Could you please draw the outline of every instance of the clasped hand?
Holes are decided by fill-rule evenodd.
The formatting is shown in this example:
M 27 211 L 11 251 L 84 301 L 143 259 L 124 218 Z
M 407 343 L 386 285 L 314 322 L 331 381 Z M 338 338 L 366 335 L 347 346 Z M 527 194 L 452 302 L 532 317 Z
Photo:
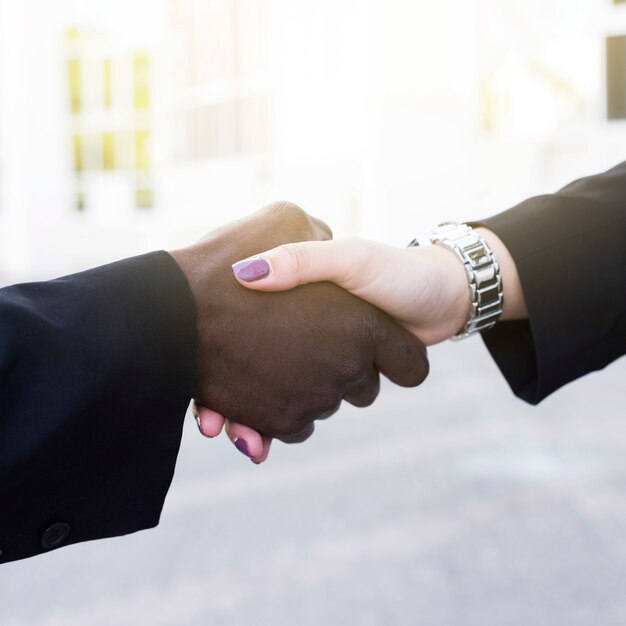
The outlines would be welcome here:
M 444 341 L 460 331 L 472 314 L 471 294 L 464 266 L 452 252 L 443 246 L 431 245 L 407 248 L 398 248 L 363 239 L 353 238 L 332 241 L 327 228 L 292 205 L 281 205 L 283 211 L 311 221 L 322 229 L 323 235 L 315 240 L 284 243 L 233 264 L 231 281 L 236 279 L 242 287 L 257 294 L 272 292 L 295 294 L 305 288 L 329 289 L 331 283 L 351 294 L 377 308 L 359 312 L 367 318 L 351 317 L 330 303 L 321 314 L 333 320 L 345 331 L 354 324 L 363 331 L 363 319 L 369 320 L 368 328 L 377 330 L 372 337 L 374 354 L 385 355 L 374 361 L 374 372 L 380 371 L 399 384 L 414 386 L 423 381 L 429 369 L 423 347 Z M 214 404 L 201 402 L 193 406 L 201 432 L 209 437 L 218 435 L 225 426 L 228 435 L 238 448 L 258 464 L 267 458 L 272 434 L 255 427 L 252 420 L 233 418 Z M 502 320 L 526 319 L 528 315 L 516 265 L 509 251 L 497 235 L 488 229 L 479 227 L 475 230 L 485 239 L 498 260 L 505 292 Z M 364 368 L 351 380 L 366 380 L 359 394 L 334 394 L 362 407 L 374 400 L 378 389 L 378 377 L 367 370 L 367 360 L 360 361 Z M 334 344 L 331 336 L 323 332 L 313 340 L 313 349 L 327 351 L 329 346 L 342 350 L 343 343 Z M 333 370 L 317 370 L 313 384 L 333 380 Z M 305 394 L 313 389 L 300 386 L 284 390 L 286 398 L 298 388 Z M 399 332 L 399 325 L 412 334 L 413 342 Z M 313 426 L 310 421 L 304 432 L 309 435 Z M 382 310 L 390 317 L 380 318 Z M 343 339 L 352 340 L 340 333 Z
M 198 337 L 197 372 L 194 396 L 202 432 L 208 436 L 218 435 L 227 419 L 229 435 L 239 448 L 258 463 L 266 459 L 272 437 L 289 443 L 303 441 L 313 433 L 315 420 L 326 418 L 335 413 L 343 400 L 360 407 L 370 405 L 379 393 L 379 372 L 400 386 L 418 386 L 429 372 L 424 342 L 384 312 L 338 285 L 303 276 L 289 282 L 289 266 L 280 264 L 280 258 L 289 258 L 291 248 L 284 245 L 300 242 L 328 242 L 332 236 L 328 227 L 291 203 L 276 203 L 251 216 L 218 229 L 194 245 L 171 253 L 187 277 L 196 305 Z M 275 249 L 271 253 L 238 263 L 261 251 Z

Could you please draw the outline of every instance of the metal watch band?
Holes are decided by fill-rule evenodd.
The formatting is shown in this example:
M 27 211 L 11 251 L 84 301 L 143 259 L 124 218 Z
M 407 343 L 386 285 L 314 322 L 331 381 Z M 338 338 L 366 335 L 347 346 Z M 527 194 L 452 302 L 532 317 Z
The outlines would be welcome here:
M 493 252 L 483 238 L 474 231 L 470 225 L 448 222 L 440 225 L 431 232 L 428 237 L 431 244 L 442 245 L 450 249 L 464 265 L 466 272 L 472 300 L 472 309 L 469 320 L 461 331 L 454 336 L 452 340 L 460 340 L 482 331 L 487 330 L 495 325 L 503 310 L 503 294 L 502 283 L 499 266 Z M 418 240 L 413 240 L 409 246 L 419 245 Z

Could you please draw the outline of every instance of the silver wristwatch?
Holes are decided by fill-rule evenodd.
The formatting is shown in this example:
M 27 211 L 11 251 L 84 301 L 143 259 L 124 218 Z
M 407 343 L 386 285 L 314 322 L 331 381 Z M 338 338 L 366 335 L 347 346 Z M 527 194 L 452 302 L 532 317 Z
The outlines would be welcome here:
M 472 309 L 469 320 L 465 325 L 452 339 L 457 340 L 467 338 L 475 333 L 490 329 L 495 325 L 503 310 L 503 292 L 499 266 L 493 252 L 481 236 L 466 224 L 448 222 L 440 225 L 428 234 L 427 238 L 431 244 L 447 246 L 458 257 L 465 267 L 469 285 L 472 302 Z M 420 245 L 416 238 L 408 246 L 415 246 Z

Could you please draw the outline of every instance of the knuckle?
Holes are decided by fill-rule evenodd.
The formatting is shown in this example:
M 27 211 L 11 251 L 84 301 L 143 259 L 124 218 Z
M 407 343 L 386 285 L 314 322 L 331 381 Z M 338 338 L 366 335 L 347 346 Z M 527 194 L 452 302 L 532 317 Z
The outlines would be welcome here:
M 343 374 L 344 381 L 348 386 L 353 387 L 363 384 L 366 380 L 368 375 L 364 367 L 362 367 L 359 363 L 353 362 L 346 362 Z
M 359 390 L 359 393 L 352 393 L 346 396 L 346 400 L 355 406 L 360 407 L 366 407 L 372 405 L 376 399 L 378 395 L 378 387 L 372 389 L 368 388 L 364 390 Z
M 343 399 L 337 403 L 337 405 L 331 408 L 325 412 L 321 414 L 318 418 L 320 420 L 325 420 L 327 419 L 336 413 L 337 413 L 340 408 Z
M 324 419 L 332 415 L 340 408 L 343 397 L 346 391 L 349 387 L 342 378 L 341 369 L 337 370 L 335 379 L 329 378 L 323 386 L 319 390 L 315 403 L 312 407 L 313 417 L 315 420 Z
M 339 408 L 341 404 L 342 399 L 339 393 L 336 398 L 331 399 L 324 403 L 322 403 L 318 409 L 316 419 L 324 419 L 334 414 Z
M 425 380 L 429 372 L 429 363 L 425 349 L 421 350 L 415 348 L 407 343 L 403 348 L 403 356 L 406 366 L 406 370 L 408 377 L 407 386 L 418 386 Z
M 292 444 L 301 443 L 305 441 L 313 434 L 314 430 L 314 424 L 311 423 L 296 433 L 288 435 L 280 435 L 276 438 L 287 444 Z
M 363 406 L 369 406 L 373 404 L 377 398 L 379 394 L 380 390 L 380 381 L 377 375 L 374 380 L 373 378 L 362 390 Z
M 360 317 L 358 326 L 361 336 L 371 345 L 377 344 L 386 341 L 388 337 L 388 332 L 387 325 L 382 323 L 381 315 L 377 311 L 370 307 L 367 308 Z
M 301 415 L 290 417 L 283 421 L 280 427 L 280 435 L 283 436 L 293 437 L 298 435 L 306 429 L 311 422 L 311 419 L 307 417 L 306 418 Z
M 320 229 L 314 218 L 303 209 L 294 203 L 286 201 L 278 201 L 269 205 L 268 209 L 273 219 L 281 224 L 290 234 L 290 241 L 302 241 L 313 240 L 323 238 L 329 238 L 325 233 L 320 233 Z
M 376 389 L 376 390 L 363 397 L 361 406 L 365 407 L 370 406 L 374 403 L 379 393 L 378 389 Z
M 308 218 L 307 213 L 297 205 L 288 201 L 282 200 L 280 201 L 276 201 L 269 205 L 268 209 L 277 215 L 284 218 L 288 218 L 296 220 L 301 219 Z
M 357 376 L 353 377 L 353 381 L 349 388 L 348 392 L 345 396 L 348 401 L 357 406 L 363 407 L 372 405 L 379 393 L 380 389 L 380 380 L 378 372 L 372 364 L 368 364 L 368 367 L 363 369 L 362 373 Z
M 315 239 L 322 241 L 327 241 L 333 239 L 333 232 L 329 225 L 321 219 L 317 218 L 313 218 L 313 221 L 316 228 L 315 233 Z

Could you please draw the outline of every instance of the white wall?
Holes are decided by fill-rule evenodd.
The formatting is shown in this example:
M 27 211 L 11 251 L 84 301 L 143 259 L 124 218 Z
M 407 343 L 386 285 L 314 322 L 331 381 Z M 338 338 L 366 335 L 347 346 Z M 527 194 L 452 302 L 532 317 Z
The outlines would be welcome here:
M 172 86 L 168 1 L 91 1 L 0 0 L 0 94 L 0 177 L 0 273 L 13 277 L 50 276 L 150 249 L 183 245 L 208 229 L 280 197 L 293 200 L 329 222 L 337 234 L 357 233 L 400 244 L 441 219 L 477 217 L 499 211 L 532 194 L 550 191 L 574 178 L 623 160 L 626 124 L 605 121 L 604 36 L 626 32 L 626 8 L 597 0 L 454 0 L 444 3 L 421 0 L 268 0 L 268 70 L 257 77 L 272 99 L 272 149 L 262 155 L 183 163 L 172 159 L 172 108 L 187 102 Z M 139 212 L 115 202 L 115 177 L 98 177 L 100 210 L 78 214 L 73 208 L 74 183 L 71 168 L 63 33 L 71 26 L 99 28 L 118 49 L 148 48 L 154 64 L 155 184 L 158 198 L 154 210 Z

